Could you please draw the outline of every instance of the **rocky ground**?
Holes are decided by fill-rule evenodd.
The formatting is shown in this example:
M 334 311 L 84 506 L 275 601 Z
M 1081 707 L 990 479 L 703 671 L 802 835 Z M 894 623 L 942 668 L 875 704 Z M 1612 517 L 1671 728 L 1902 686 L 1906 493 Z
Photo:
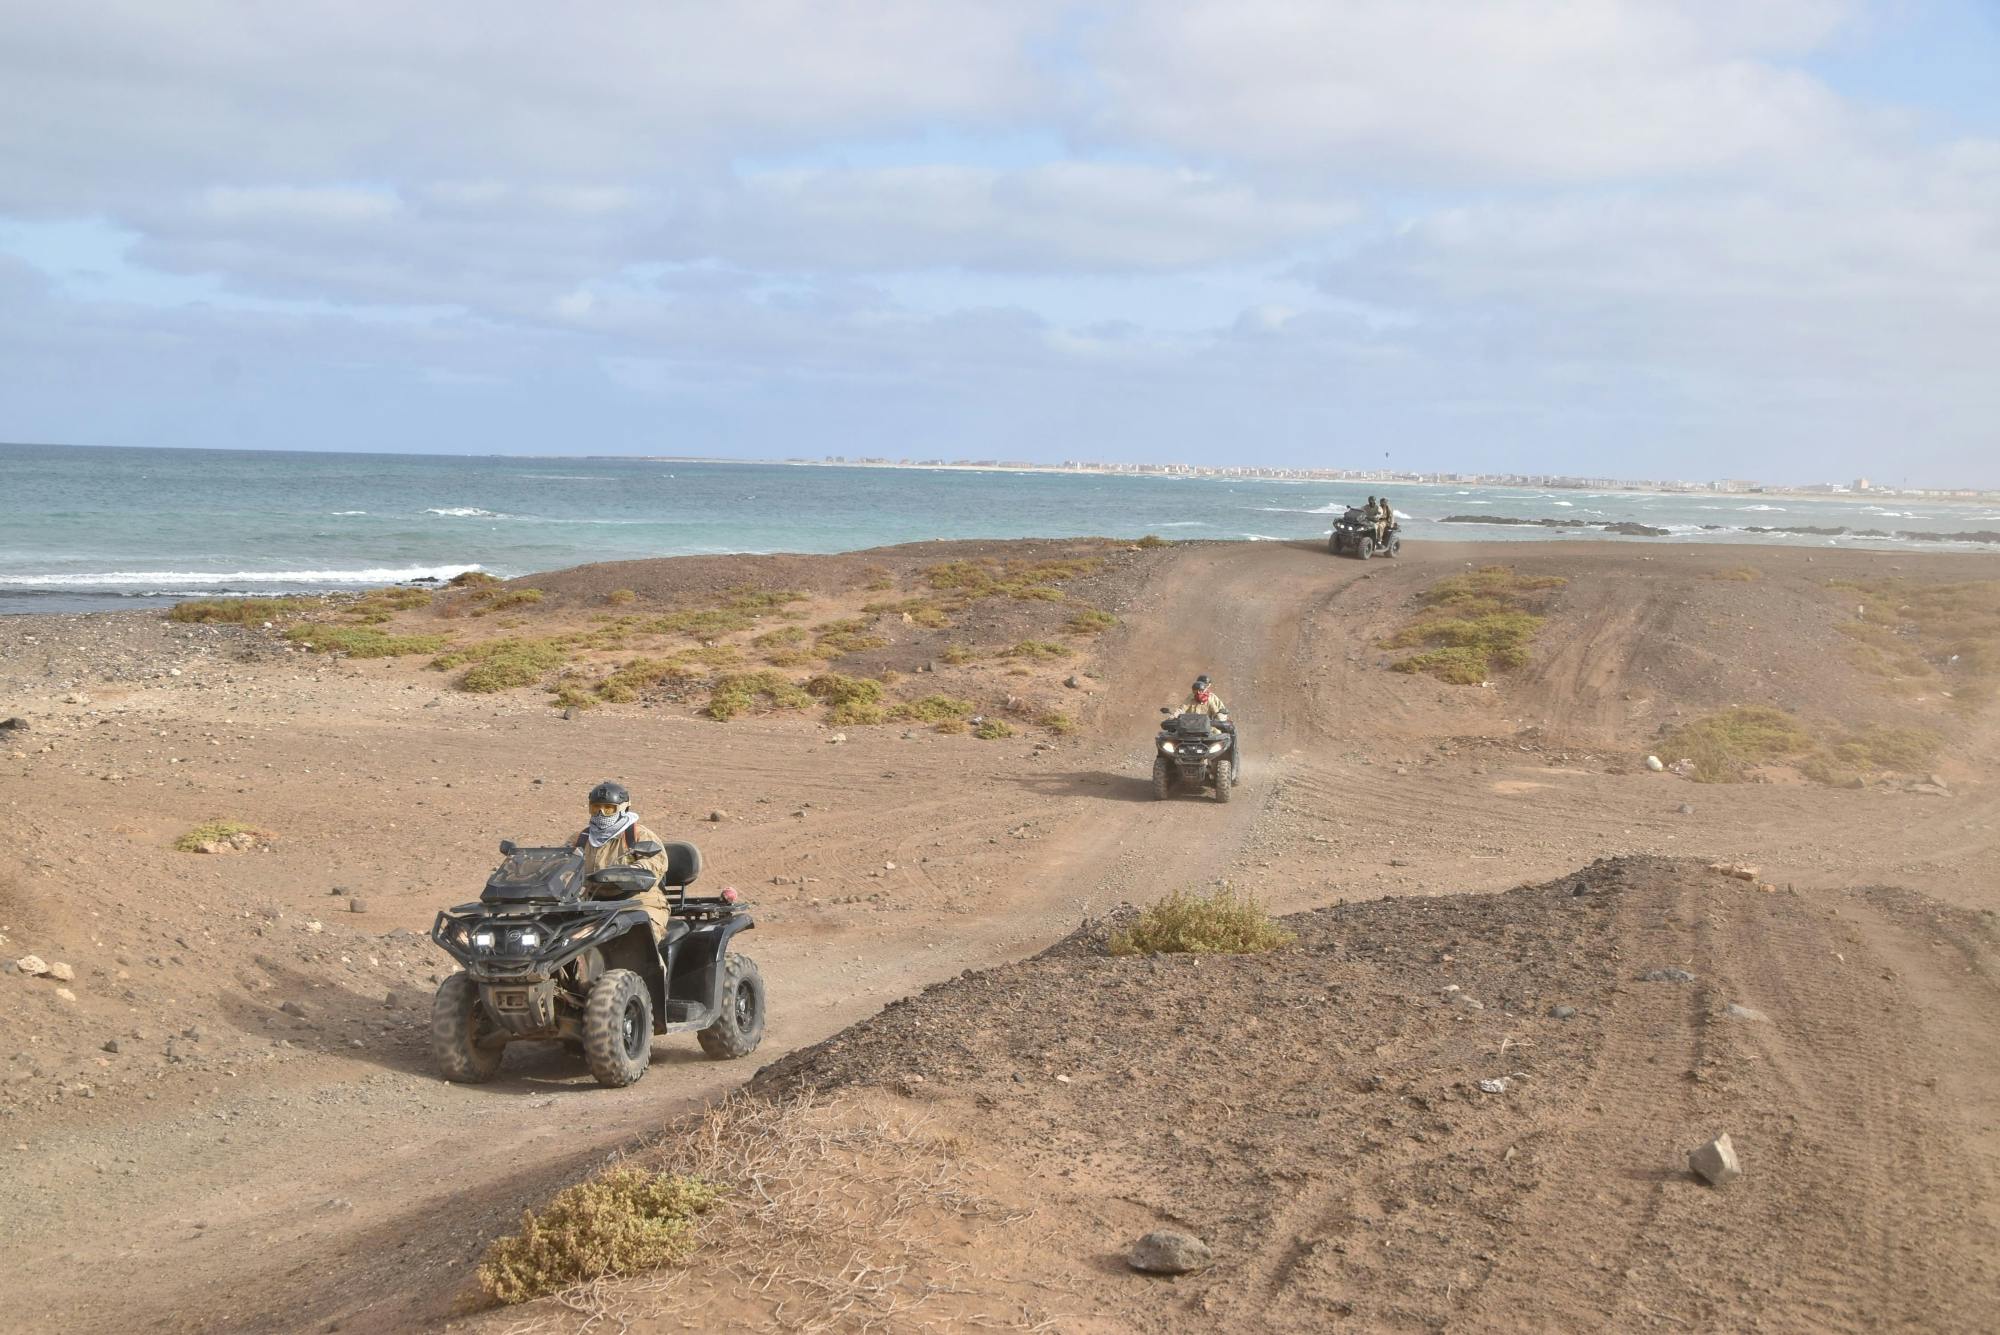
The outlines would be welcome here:
M 992 984 L 966 980 L 951 1011 L 993 1023 L 916 1049 L 922 1069 L 810 1067 L 811 1078 L 895 1115 L 934 1111 L 899 1085 L 923 1074 L 1002 1214 L 1039 1210 L 1079 1249 L 1166 1218 L 1211 1231 L 1217 1267 L 1154 1307 L 1108 1296 L 1101 1325 L 1307 1323 L 1345 1303 L 1383 1324 L 1536 1325 L 1533 1287 L 1566 1266 L 1594 1278 L 1561 1291 L 1576 1324 L 1663 1324 L 1966 1328 L 1950 1291 L 1985 1293 L 1971 1226 L 1993 1223 L 1994 1105 L 1967 1053 L 1991 1047 L 1991 966 L 1977 916 L 1998 906 L 1990 717 L 1859 671 L 1834 625 L 1853 608 L 1828 578 L 1984 579 L 1981 559 L 1603 545 L 1409 546 L 1399 561 L 1359 563 L 1275 543 L 1114 551 L 1051 599 L 977 599 L 937 628 L 863 606 L 928 595 L 921 572 L 949 559 L 1058 560 L 1071 546 L 905 549 L 780 568 L 786 558 L 640 563 L 537 578 L 545 603 L 501 618 L 435 618 L 470 638 L 591 628 L 619 589 L 649 612 L 708 604 L 744 586 L 799 588 L 817 618 L 866 616 L 872 644 L 821 666 L 892 679 L 892 701 L 949 689 L 1015 726 L 995 741 L 902 723 L 836 726 L 818 708 L 709 720 L 700 677 L 565 715 L 540 688 L 467 695 L 417 661 L 311 654 L 264 627 L 178 626 L 152 613 L 0 620 L 0 767 L 9 841 L 0 852 L 0 1145 L 0 1249 L 26 1312 L 67 1311 L 78 1328 L 402 1330 L 450 1321 L 481 1247 L 528 1205 L 748 1075 L 670 1039 L 639 1086 L 601 1092 L 558 1050 L 511 1053 L 501 1082 L 472 1090 L 437 1082 L 424 1049 L 424 1007 L 448 961 L 424 937 L 436 908 L 473 896 L 499 837 L 568 833 L 589 784 L 613 772 L 630 784 L 650 825 L 699 840 L 712 870 L 756 901 L 759 927 L 746 941 L 774 990 L 766 1060 L 814 1043 L 935 981 L 1030 955 L 1113 904 L 1228 879 L 1283 910 L 1324 909 L 1275 968 L 1272 1001 L 1220 1035 L 1191 992 L 1159 1000 L 1152 983 L 1257 965 L 1077 962 L 1125 1049 L 1181 1051 L 1212 1095 L 1247 1053 L 1254 1092 L 1292 1091 L 1257 1147 L 1316 1112 L 1339 1130 L 1337 1157 L 1281 1159 L 1320 1195 L 1299 1220 L 1270 1214 L 1288 1178 L 1231 1188 L 1239 1151 L 1196 1136 L 1189 1172 L 1114 1208 L 1109 1193 L 1218 1111 L 1170 1101 L 1150 1059 L 1106 1062 L 1086 1022 L 1028 1037 Z M 1905 1296 L 1827 1302 L 1726 1269 L 1694 1283 L 1695 1252 L 1662 1261 L 1642 1212 L 1682 1198 L 1676 1158 L 1708 1112 L 1743 1130 L 1745 1218 L 1846 1219 L 1860 1199 L 1806 1170 L 1883 1150 L 1899 1172 L 1857 1179 L 1897 1224 L 1867 1235 L 1868 1263 L 1801 1224 L 1795 1245 Z M 1824 726 L 1935 724 L 1949 732 L 1929 793 L 1898 776 L 1838 790 L 1774 769 L 1759 783 L 1713 787 L 1643 767 L 1664 726 L 1734 703 L 1776 704 Z M 1569 578 L 1529 666 L 1482 689 L 1392 672 L 1380 645 L 1435 580 L 1490 559 Z M 1154 708 L 1206 669 L 1243 719 L 1250 764 L 1236 802 L 1152 801 L 1146 778 Z M 1373 1164 L 1346 1128 L 1374 1107 L 1384 1148 L 1434 1134 L 1408 1090 L 1452 1123 L 1573 1137 L 1553 1159 L 1528 1142 L 1481 1184 L 1404 1147 Z M 1534 1253 L 1494 1182 L 1582 1218 L 1607 1209 L 1625 1231 L 1594 1254 Z M 1694 856 L 1695 864 L 1626 863 L 1617 895 L 1442 899 L 1564 877 L 1596 858 Z M 1111 1098 L 1128 1083 L 1147 1103 L 1090 1158 L 1049 1100 Z M 1349 1215 L 1423 1224 L 1342 1269 L 1326 1239 L 1339 1192 Z M 1579 1101 L 1656 1056 L 1705 1076 L 1618 1103 L 1594 1122 Z M 1766 1012 L 1770 1047 L 1711 1049 L 1730 1001 Z M 174 841 L 213 819 L 254 830 L 251 851 L 179 853 Z M 1003 1140 L 978 1096 L 1020 1099 L 1037 1151 Z M 1714 859 L 1757 863 L 1771 894 L 1698 870 Z M 1924 1210 L 1939 1136 L 1963 1180 Z M 1750 971 L 1755 939 L 1796 939 L 1777 974 Z M 1015 1318 L 1082 1310 L 1008 1286 Z M 1786 1092 L 1813 1115 L 1789 1143 L 1773 1131 Z M 1563 1176 L 1562 1154 L 1587 1149 L 1612 1177 Z M 1411 944 L 1373 957 L 1343 943 L 1343 913 L 1364 939 Z M 1520 1086 L 1470 1098 L 1456 1084 L 1519 1072 Z M 1027 660 L 1000 651 L 1045 636 L 1068 653 Z M 1639 984 L 1631 972 L 1685 967 L 1694 984 Z M 1119 619 L 1086 635 L 1064 629 L 1080 607 Z M 1424 1231 L 1483 1236 L 1490 1262 Z M 1325 1094 L 1378 1075 L 1391 1097 Z M 1308 970 L 1326 1002 L 1292 1006 Z M 1022 1184 L 1069 1181 L 1083 1184 L 1047 1200 Z M 1849 892 L 1887 884 L 1938 900 Z M 1074 729 L 1036 722 L 1059 703 Z M 1272 1238 L 1312 1242 L 1296 1262 Z M 1451 1005 L 1450 983 L 1487 1009 Z M 1743 1105 L 1702 1101 L 1755 1087 Z

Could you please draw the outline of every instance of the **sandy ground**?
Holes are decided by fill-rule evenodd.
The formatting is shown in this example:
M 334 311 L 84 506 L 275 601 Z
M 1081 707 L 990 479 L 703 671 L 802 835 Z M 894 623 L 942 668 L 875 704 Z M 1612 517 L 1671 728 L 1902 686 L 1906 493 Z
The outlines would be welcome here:
M 1869 1179 L 1903 1222 L 1879 1241 L 1882 1256 L 1924 1246 L 1935 1221 L 1908 1202 L 1943 1176 L 1922 1146 L 1947 1131 L 1964 1187 L 1954 1208 L 1992 1234 L 1999 1108 L 1991 956 L 1956 954 L 1925 916 L 1842 891 L 1895 884 L 1987 922 L 2000 901 L 1991 715 L 1968 722 L 1851 671 L 1831 628 L 1847 596 L 1824 588 L 1829 575 L 1986 578 L 1984 559 L 1570 544 L 1410 546 L 1399 561 L 1343 562 L 1301 545 L 1192 545 L 1132 555 L 1104 574 L 1092 600 L 1121 614 L 1072 689 L 1055 680 L 1085 662 L 983 688 L 1063 694 L 1081 729 L 988 742 L 889 725 L 843 731 L 785 714 L 717 725 L 674 701 L 557 715 L 536 692 L 462 696 L 410 663 L 286 654 L 260 633 L 167 626 L 153 617 L 9 619 L 0 629 L 0 713 L 28 721 L 0 741 L 0 954 L 70 964 L 74 980 L 5 976 L 0 1253 L 12 1290 L 0 1324 L 84 1329 L 405 1330 L 449 1322 L 482 1247 L 528 1206 L 789 1050 L 814 1043 L 929 983 L 1031 954 L 1109 905 L 1227 878 L 1286 911 L 1370 898 L 1509 889 L 1627 853 L 1755 861 L 1784 897 L 1830 915 L 1898 990 L 1765 1058 L 1810 1110 L 1827 1154 L 1859 1162 L 1879 1140 L 1922 1170 Z M 772 1029 L 752 1063 L 711 1064 L 691 1042 L 662 1041 L 647 1080 L 604 1092 L 557 1050 L 510 1052 L 504 1079 L 475 1089 L 437 1081 L 424 1046 L 424 1007 L 449 961 L 424 938 L 436 908 L 474 896 L 500 837 L 568 833 L 589 784 L 609 773 L 630 784 L 650 825 L 700 841 L 715 881 L 736 883 L 756 905 L 759 927 L 744 942 L 772 984 Z M 1937 795 L 1886 782 L 1850 792 L 1794 782 L 1701 786 L 1639 765 L 1661 725 L 1729 703 L 1776 703 L 1825 722 L 1936 720 L 1951 730 Z M 1486 690 L 1391 673 L 1377 644 L 1433 579 L 1491 560 L 1570 577 L 1532 667 Z M 1215 674 L 1244 724 L 1249 760 L 1236 802 L 1152 801 L 1146 780 L 1154 708 L 1200 669 Z M 1702 1319 L 1796 1330 L 1885 1320 L 1960 1329 L 1945 1306 L 1800 1308 L 1796 1293 L 1746 1307 L 1723 1295 Z M 1618 1010 L 1575 1080 L 1628 1083 L 1667 1017 L 1647 1003 Z M 177 834 L 220 815 L 272 832 L 269 851 L 210 857 L 172 852 Z M 1629 1317 L 1618 1295 L 1577 1283 L 1535 1328 Z M 1604 1208 L 1600 1188 L 1546 1188 L 1517 1227 Z M 1513 1240 L 1516 1302 L 1565 1265 Z M 1872 1082 L 1885 1061 L 1924 1086 L 1920 1119 Z M 1446 1307 L 1410 1323 L 1500 1324 L 1500 1306 Z M 1242 1294 L 1181 1315 L 1257 1328 Z M 1175 1325 L 1113 1303 L 1103 1330 Z M 1724 955 L 1748 970 L 1758 938 L 1735 925 Z M 1874 1276 L 1914 1290 L 1949 1275 L 1882 1268 Z M 1708 920 L 1683 908 L 1655 955 Z M 1840 1082 L 1815 1071 L 1858 1043 L 1874 1064 L 1839 1057 Z M 761 577 L 750 561 L 700 581 Z M 636 587 L 622 570 L 577 586 Z M 677 562 L 644 563 L 669 591 Z M 1621 932 L 1661 931 L 1649 909 Z M 904 671 L 936 650 L 912 638 Z M 1749 561 L 1756 581 L 1712 578 Z

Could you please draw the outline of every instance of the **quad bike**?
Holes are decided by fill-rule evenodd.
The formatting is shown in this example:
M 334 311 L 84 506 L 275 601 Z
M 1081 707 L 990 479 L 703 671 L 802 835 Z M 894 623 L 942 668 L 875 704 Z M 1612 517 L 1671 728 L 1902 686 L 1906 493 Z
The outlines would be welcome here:
M 1161 800 L 1170 798 L 1178 784 L 1198 791 L 1213 784 L 1215 801 L 1230 802 L 1236 779 L 1235 733 L 1226 715 L 1213 718 L 1204 713 L 1190 712 L 1166 719 L 1156 737 L 1153 770 L 1154 798 Z M 1172 714 L 1164 706 L 1161 712 Z
M 1336 555 L 1354 555 L 1365 561 L 1379 553 L 1395 558 L 1400 549 L 1400 521 L 1392 519 L 1386 535 L 1378 535 L 1376 525 L 1367 519 L 1361 507 L 1350 507 L 1335 523 L 1328 537 L 1328 553 Z
M 521 847 L 503 840 L 501 866 L 489 877 L 479 901 L 442 911 L 431 938 L 463 967 L 442 982 L 434 999 L 431 1028 L 432 1052 L 445 1079 L 469 1084 L 490 1080 L 498 1073 L 506 1044 L 519 1039 L 556 1039 L 583 1055 L 595 1080 L 611 1088 L 633 1084 L 646 1074 L 655 1035 L 693 1031 L 707 1056 L 722 1059 L 746 1056 L 758 1046 L 765 1028 L 766 986 L 754 961 L 729 949 L 733 937 L 755 925 L 732 888 L 710 899 L 685 894 L 701 872 L 701 855 L 691 842 L 637 843 L 632 852 L 644 858 L 666 853 L 669 865 L 658 886 L 678 890 L 663 936 L 633 896 L 655 887 L 654 873 L 637 866 L 611 866 L 585 876 L 583 855 L 569 847 Z

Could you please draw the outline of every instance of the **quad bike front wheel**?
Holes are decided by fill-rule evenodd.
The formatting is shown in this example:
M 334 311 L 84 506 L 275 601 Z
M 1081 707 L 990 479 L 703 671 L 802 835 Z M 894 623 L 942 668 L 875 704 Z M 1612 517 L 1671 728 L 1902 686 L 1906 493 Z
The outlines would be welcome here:
M 697 1033 L 697 1039 L 706 1055 L 717 1060 L 743 1057 L 754 1051 L 761 1041 L 765 1027 L 766 989 L 758 966 L 748 956 L 732 953 L 726 957 L 718 1017 L 713 1024 Z
M 463 972 L 452 974 L 441 983 L 434 997 L 430 1029 L 432 1055 L 444 1079 L 458 1083 L 482 1083 L 493 1079 L 501 1067 L 505 1042 L 498 1038 L 480 1000 L 479 986 Z
M 1358 540 L 1357 547 L 1358 558 L 1364 561 L 1371 559 L 1375 551 L 1375 543 L 1371 537 L 1363 537 Z
M 1231 801 L 1234 787 L 1232 772 L 1226 763 L 1218 762 L 1215 767 L 1215 800 L 1224 803 Z
M 1171 797 L 1174 777 L 1172 763 L 1164 756 L 1155 756 L 1152 780 L 1153 793 L 1156 800 L 1165 800 Z
M 615 1088 L 629 1086 L 645 1076 L 650 1060 L 653 1031 L 651 1001 L 644 980 L 631 970 L 613 969 L 603 974 L 591 986 L 586 997 L 582 1027 L 584 1055 L 592 1076 L 602 1085 Z

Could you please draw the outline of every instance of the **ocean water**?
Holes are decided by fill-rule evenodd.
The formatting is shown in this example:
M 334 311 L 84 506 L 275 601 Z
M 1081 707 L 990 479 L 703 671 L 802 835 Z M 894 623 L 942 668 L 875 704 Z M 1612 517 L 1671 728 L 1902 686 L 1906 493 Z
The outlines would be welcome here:
M 23 446 L 0 445 L 0 612 L 104 609 L 188 596 L 328 590 L 451 575 L 474 567 L 508 577 L 592 561 L 700 553 L 841 551 L 935 538 L 1108 535 L 1258 541 L 1320 538 L 1339 511 L 1377 488 L 1365 484 L 610 459 L 382 455 Z M 1602 531 L 1439 524 L 1452 513 L 1640 522 L 1672 530 L 1674 537 L 1628 539 L 1999 550 L 1962 542 L 1747 533 L 1747 526 L 1799 525 L 1956 533 L 2000 528 L 1994 505 L 1741 495 L 1665 495 L 1389 484 L 1410 540 L 1601 540 Z

